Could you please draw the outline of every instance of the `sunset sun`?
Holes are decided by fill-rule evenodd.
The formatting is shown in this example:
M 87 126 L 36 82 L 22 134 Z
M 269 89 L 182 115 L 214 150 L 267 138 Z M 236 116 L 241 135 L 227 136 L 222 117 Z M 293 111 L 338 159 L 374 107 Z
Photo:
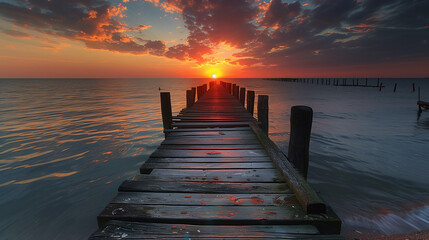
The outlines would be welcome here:
M 217 76 L 216 74 L 212 74 L 212 78 L 214 79 L 218 77 Z

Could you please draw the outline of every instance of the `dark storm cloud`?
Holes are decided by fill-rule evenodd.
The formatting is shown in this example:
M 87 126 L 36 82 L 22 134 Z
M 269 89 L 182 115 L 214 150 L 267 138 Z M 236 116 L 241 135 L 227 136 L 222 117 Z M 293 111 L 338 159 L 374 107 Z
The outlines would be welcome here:
M 123 33 L 127 31 L 136 31 L 136 29 L 144 29 L 148 27 L 143 25 L 135 27 L 130 27 L 122 23 L 118 20 L 122 17 L 126 8 L 120 4 L 116 6 L 107 1 L 97 0 L 53 0 L 49 1 L 43 0 L 17 0 L 12 3 L 0 2 L 0 16 L 9 21 L 17 26 L 28 28 L 45 34 L 62 37 L 73 40 L 79 40 L 85 42 L 88 48 L 110 50 L 108 51 L 127 52 L 137 54 L 147 53 L 155 55 L 163 55 L 165 47 L 164 42 L 158 41 L 149 41 L 144 44 L 139 44 L 132 38 Z M 13 30 L 8 30 L 10 36 Z
M 381 63 L 400 61 L 428 60 L 429 52 L 428 42 L 429 34 L 429 1 L 419 0 L 410 1 L 400 0 L 389 1 L 371 0 L 362 1 L 346 0 L 339 1 L 329 0 L 323 0 L 315 1 L 316 5 L 312 9 L 302 10 L 297 14 L 298 10 L 290 11 L 290 5 L 295 3 L 288 4 L 277 0 L 272 0 L 270 5 L 261 23 L 272 27 L 277 23 L 277 28 L 270 31 L 260 31 L 261 36 L 247 48 L 236 56 L 256 59 L 260 59 L 260 63 L 270 66 L 276 65 L 280 67 L 294 67 L 317 66 L 321 67 Z M 295 16 L 290 18 L 292 11 Z

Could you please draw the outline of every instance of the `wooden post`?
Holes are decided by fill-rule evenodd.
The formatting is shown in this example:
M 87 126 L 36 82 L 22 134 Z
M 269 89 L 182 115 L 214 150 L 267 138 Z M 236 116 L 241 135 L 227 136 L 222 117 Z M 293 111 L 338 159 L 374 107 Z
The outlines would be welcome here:
M 236 84 L 232 84 L 232 88 L 231 95 L 235 96 L 235 90 Z
M 227 87 L 226 88 L 228 93 L 231 94 L 232 83 L 231 85 L 231 83 L 227 83 L 226 85 Z
M 203 96 L 206 92 L 207 94 L 208 89 L 207 91 L 207 84 L 203 84 L 202 88 L 203 86 Z
M 186 104 L 187 108 L 189 108 L 193 105 L 192 98 L 192 90 L 186 90 Z
M 249 113 L 253 116 L 254 112 L 254 106 L 255 96 L 255 92 L 253 91 L 247 91 L 247 109 Z
M 197 86 L 197 98 L 198 100 L 202 97 L 203 93 L 203 86 Z
M 309 163 L 309 147 L 311 131 L 312 124 L 313 112 L 312 108 L 305 106 L 294 106 L 291 108 L 290 129 L 290 138 L 289 143 L 288 158 L 291 163 L 295 166 L 305 179 L 307 179 L 307 175 Z
M 163 125 L 164 129 L 172 129 L 172 112 L 171 103 L 170 92 L 162 92 L 160 93 L 161 103 L 161 109 L 162 113 Z
M 381 91 L 383 86 L 382 85 L 382 81 L 379 86 L 379 91 Z
M 192 93 L 191 100 L 192 98 L 192 106 L 195 102 L 196 94 L 196 87 L 192 87 L 191 89 Z
M 237 84 L 234 88 L 233 94 L 238 100 L 239 98 L 239 87 Z
M 268 95 L 258 95 L 258 120 L 261 124 L 261 128 L 263 132 L 267 135 L 268 135 L 268 127 L 269 129 L 268 122 L 268 116 L 269 110 L 268 99 Z
M 415 91 L 415 83 L 412 83 L 412 89 L 414 93 Z
M 394 88 L 394 92 L 396 92 L 397 87 L 397 83 L 395 83 Z
M 244 107 L 245 101 L 246 88 L 240 88 L 240 102 Z

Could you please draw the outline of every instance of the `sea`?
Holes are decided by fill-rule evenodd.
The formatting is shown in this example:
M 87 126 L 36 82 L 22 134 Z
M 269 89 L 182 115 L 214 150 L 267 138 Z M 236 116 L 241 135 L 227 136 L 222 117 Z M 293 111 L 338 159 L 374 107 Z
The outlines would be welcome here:
M 97 229 L 96 217 L 115 195 L 118 187 L 123 181 L 136 175 L 140 166 L 158 146 L 164 138 L 160 107 L 159 91 L 171 92 L 173 114 L 177 114 L 185 105 L 186 89 L 208 82 L 212 79 L 0 79 L 0 239 L 85 239 Z M 416 103 L 420 86 L 422 100 L 429 101 L 429 79 L 380 79 L 385 88 L 339 86 L 306 83 L 274 81 L 259 79 L 222 79 L 239 85 L 260 94 L 269 95 L 269 136 L 284 152 L 288 153 L 290 108 L 296 105 L 310 106 L 314 113 L 310 147 L 309 183 L 343 221 L 342 233 L 363 232 L 384 235 L 429 230 L 429 109 L 418 116 Z M 377 79 L 370 78 L 367 85 L 377 85 Z M 359 85 L 367 80 L 361 79 Z M 395 82 L 398 87 L 394 93 Z

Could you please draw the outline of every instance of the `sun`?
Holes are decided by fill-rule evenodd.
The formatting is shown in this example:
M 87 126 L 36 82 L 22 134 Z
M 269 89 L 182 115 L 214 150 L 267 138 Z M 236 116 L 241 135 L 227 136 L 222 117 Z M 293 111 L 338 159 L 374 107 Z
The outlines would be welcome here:
M 212 74 L 212 78 L 215 79 L 217 78 L 217 75 L 216 74 Z

